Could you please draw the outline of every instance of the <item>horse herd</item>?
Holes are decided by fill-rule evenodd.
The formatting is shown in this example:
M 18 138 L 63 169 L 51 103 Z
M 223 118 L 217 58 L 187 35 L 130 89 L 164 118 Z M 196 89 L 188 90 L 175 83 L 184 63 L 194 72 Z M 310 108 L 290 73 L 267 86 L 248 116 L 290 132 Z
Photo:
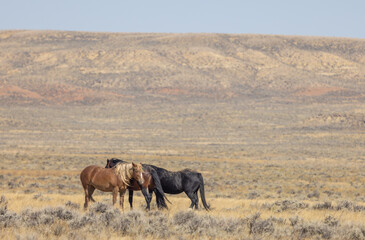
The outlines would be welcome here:
M 167 198 L 165 193 L 172 194 L 178 194 L 184 192 L 190 198 L 191 202 L 190 208 L 198 209 L 199 200 L 197 191 L 200 190 L 200 194 L 203 205 L 206 210 L 210 208 L 205 199 L 204 182 L 201 173 L 193 171 L 189 169 L 185 169 L 181 171 L 173 172 L 153 165 L 129 163 L 125 161 L 115 158 L 108 159 L 105 168 L 99 166 L 93 165 L 87 167 L 80 173 L 80 178 L 85 194 L 85 201 L 84 208 L 86 209 L 91 201 L 95 202 L 92 195 L 96 189 L 106 192 L 113 192 L 113 205 L 116 203 L 118 192 L 120 196 L 120 205 L 124 210 L 124 195 L 127 189 L 129 190 L 129 201 L 131 209 L 133 208 L 133 192 L 141 190 L 147 204 L 146 209 L 150 211 L 150 203 L 152 199 L 152 194 L 155 193 L 156 197 L 156 204 L 159 209 L 168 208 L 166 202 L 172 203 Z

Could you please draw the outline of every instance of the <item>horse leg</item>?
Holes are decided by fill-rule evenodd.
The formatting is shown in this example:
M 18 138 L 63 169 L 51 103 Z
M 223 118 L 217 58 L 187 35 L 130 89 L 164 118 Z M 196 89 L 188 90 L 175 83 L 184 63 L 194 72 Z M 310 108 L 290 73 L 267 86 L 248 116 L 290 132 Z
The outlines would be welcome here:
M 124 210 L 124 195 L 126 190 L 122 190 L 121 192 L 120 190 L 120 207 L 121 205 L 123 212 Z
M 89 185 L 88 188 L 88 195 L 89 199 L 93 202 L 95 202 L 95 201 L 92 196 L 93 192 L 94 194 L 95 188 L 95 187 L 91 185 Z
M 152 201 L 154 189 L 149 189 L 149 202 L 151 202 Z
M 144 195 L 146 203 L 147 203 L 146 210 L 149 211 L 150 209 L 150 199 L 148 191 L 147 193 L 147 188 L 142 188 L 141 190 L 143 195 Z
M 189 208 L 192 208 L 192 210 L 195 205 L 195 194 L 192 192 L 185 192 L 190 199 L 191 200 L 191 204 Z
M 87 209 L 88 208 L 89 196 L 88 190 L 88 186 L 84 186 L 85 198 L 84 209 Z
M 156 204 L 158 208 L 159 209 L 163 209 L 165 206 L 163 199 L 163 195 L 162 197 L 161 195 L 157 189 L 155 187 L 154 192 L 156 196 Z
M 152 189 L 148 189 L 148 200 L 147 207 L 148 205 L 148 210 L 150 210 L 150 204 L 152 200 L 154 190 Z
M 199 198 L 198 197 L 197 190 L 194 194 L 195 208 L 196 209 L 198 209 Z
M 129 189 L 129 198 L 130 208 L 133 209 L 133 190 Z
M 119 190 L 118 186 L 115 186 L 113 190 L 113 206 L 114 206 L 117 200 L 117 195 L 119 191 Z

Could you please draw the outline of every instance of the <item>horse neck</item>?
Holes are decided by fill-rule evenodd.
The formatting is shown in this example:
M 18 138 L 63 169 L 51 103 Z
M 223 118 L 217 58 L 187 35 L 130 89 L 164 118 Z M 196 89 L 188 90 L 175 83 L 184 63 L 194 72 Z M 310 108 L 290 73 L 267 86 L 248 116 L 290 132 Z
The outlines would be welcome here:
M 127 178 L 129 182 L 133 176 L 133 167 L 132 163 L 128 163 L 125 170 L 126 174 L 126 178 Z
M 115 170 L 117 175 L 120 179 L 125 185 L 129 186 L 130 180 L 132 178 L 133 172 L 133 167 L 131 163 L 126 163 L 128 164 L 121 164 L 117 165 L 116 169 Z

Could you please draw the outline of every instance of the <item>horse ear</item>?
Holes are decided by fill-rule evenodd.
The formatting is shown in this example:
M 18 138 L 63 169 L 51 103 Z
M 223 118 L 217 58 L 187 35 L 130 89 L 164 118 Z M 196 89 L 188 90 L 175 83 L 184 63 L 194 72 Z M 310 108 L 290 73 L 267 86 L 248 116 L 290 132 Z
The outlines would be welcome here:
M 136 165 L 133 161 L 132 163 L 133 167 L 137 167 L 137 163 Z

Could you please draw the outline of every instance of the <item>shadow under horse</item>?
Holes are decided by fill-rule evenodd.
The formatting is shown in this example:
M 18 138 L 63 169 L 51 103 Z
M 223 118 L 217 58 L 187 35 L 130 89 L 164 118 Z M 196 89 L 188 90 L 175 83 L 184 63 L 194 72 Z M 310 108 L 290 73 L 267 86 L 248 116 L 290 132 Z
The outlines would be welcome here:
M 147 169 L 152 169 L 154 173 L 156 173 L 159 181 L 162 187 L 163 193 L 174 194 L 178 194 L 184 192 L 190 198 L 191 202 L 190 208 L 198 209 L 198 205 L 199 201 L 197 192 L 200 190 L 200 194 L 203 205 L 206 210 L 210 210 L 210 206 L 207 203 L 205 197 L 204 182 L 201 173 L 189 169 L 185 169 L 181 171 L 174 172 L 152 165 L 142 164 L 144 170 Z M 160 191 L 156 192 L 155 190 L 156 197 L 156 201 L 158 206 L 162 205 L 166 205 Z M 107 167 L 112 167 L 120 163 L 125 161 L 115 158 L 108 160 Z M 129 189 L 129 198 L 130 204 L 132 204 L 133 198 L 133 190 Z M 152 197 L 152 191 L 149 199 L 150 201 Z
M 90 200 L 95 202 L 92 195 L 96 189 L 106 192 L 113 192 L 113 206 L 117 199 L 117 195 L 119 191 L 120 197 L 120 205 L 124 211 L 124 195 L 126 190 L 132 179 L 142 185 L 144 184 L 144 180 L 142 176 L 142 165 L 133 163 L 123 163 L 125 164 L 120 164 L 113 168 L 107 169 L 103 168 L 99 166 L 93 165 L 86 167 L 80 174 L 80 178 L 85 194 L 85 201 L 84 208 L 87 209 Z
M 147 203 L 146 210 L 150 210 L 150 203 L 152 199 L 152 194 L 154 191 L 157 199 L 158 197 L 157 206 L 159 209 L 168 208 L 166 202 L 166 201 L 170 202 L 165 195 L 161 185 L 160 180 L 157 173 L 150 165 L 142 164 L 143 172 L 142 176 L 144 180 L 143 184 L 137 181 L 131 181 L 130 186 L 128 186 L 129 196 L 129 201 L 131 209 L 133 209 L 133 192 L 141 190 L 144 197 Z M 112 168 L 122 163 L 128 163 L 128 162 L 115 158 L 107 159 L 107 163 L 105 168 Z

